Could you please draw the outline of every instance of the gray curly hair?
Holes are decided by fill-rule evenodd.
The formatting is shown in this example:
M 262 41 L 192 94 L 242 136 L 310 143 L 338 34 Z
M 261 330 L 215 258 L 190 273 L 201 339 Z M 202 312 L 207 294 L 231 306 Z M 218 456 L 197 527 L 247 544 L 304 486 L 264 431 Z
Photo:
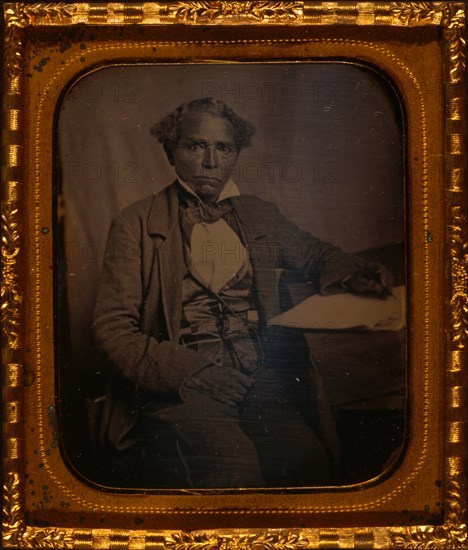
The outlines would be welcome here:
M 195 112 L 206 112 L 224 118 L 230 122 L 234 131 L 234 140 L 237 153 L 251 144 L 251 139 L 255 132 L 254 125 L 238 116 L 225 102 L 209 97 L 211 98 L 199 98 L 182 104 L 156 124 L 150 130 L 151 134 L 155 136 L 164 146 L 165 151 L 169 155 L 177 145 L 180 136 L 181 122 L 187 114 Z

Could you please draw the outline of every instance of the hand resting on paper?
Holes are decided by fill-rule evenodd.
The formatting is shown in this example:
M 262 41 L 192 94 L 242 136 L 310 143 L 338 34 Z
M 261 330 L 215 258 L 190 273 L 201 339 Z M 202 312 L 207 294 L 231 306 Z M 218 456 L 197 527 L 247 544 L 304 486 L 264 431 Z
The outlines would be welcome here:
M 350 292 L 358 294 L 373 295 L 383 299 L 392 295 L 393 277 L 389 270 L 382 264 L 375 262 L 369 262 L 365 264 L 363 269 L 354 273 L 350 276 L 344 279 L 342 283 Z

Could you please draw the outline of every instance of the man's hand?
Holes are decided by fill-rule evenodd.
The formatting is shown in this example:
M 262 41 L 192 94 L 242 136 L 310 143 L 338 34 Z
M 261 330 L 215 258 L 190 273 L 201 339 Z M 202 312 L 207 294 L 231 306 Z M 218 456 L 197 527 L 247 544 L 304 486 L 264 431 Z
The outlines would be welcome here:
M 234 406 L 238 403 L 242 402 L 246 394 L 252 385 L 254 381 L 253 377 L 246 375 L 241 372 L 229 367 L 208 366 L 189 378 L 183 385 L 181 392 L 182 398 L 189 390 L 195 390 L 221 402 L 222 403 Z
M 392 293 L 393 281 L 393 277 L 389 270 L 382 264 L 375 262 L 370 262 L 365 265 L 363 269 L 354 273 L 343 282 L 350 292 L 361 294 L 371 294 L 384 299 Z

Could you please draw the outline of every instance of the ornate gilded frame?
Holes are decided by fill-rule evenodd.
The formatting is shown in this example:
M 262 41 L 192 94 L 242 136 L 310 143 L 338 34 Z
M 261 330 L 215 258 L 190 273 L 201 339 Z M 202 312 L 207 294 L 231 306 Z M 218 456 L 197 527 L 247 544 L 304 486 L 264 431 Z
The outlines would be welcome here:
M 2 184 L 2 286 L 3 492 L 3 547 L 32 548 L 112 548 L 192 550 L 225 549 L 364 548 L 464 548 L 468 543 L 466 519 L 466 409 L 468 322 L 468 234 L 466 204 L 465 86 L 463 81 L 466 64 L 465 4 L 453 2 L 383 2 L 241 1 L 182 1 L 172 2 L 90 4 L 86 3 L 8 3 L 4 5 L 4 79 Z M 157 495 L 145 496 L 149 515 L 161 514 L 160 528 L 132 529 L 136 507 L 131 495 L 120 495 L 120 505 L 113 505 L 114 494 L 101 496 L 113 518 L 108 525 L 83 526 L 74 515 L 65 527 L 63 517 L 45 503 L 38 522 L 27 498 L 26 464 L 28 455 L 25 425 L 34 420 L 41 432 L 47 423 L 45 404 L 39 407 L 36 421 L 26 400 L 42 375 L 44 386 L 53 390 L 53 375 L 50 370 L 36 371 L 36 382 L 31 381 L 31 363 L 40 362 L 41 331 L 38 327 L 39 309 L 51 309 L 51 302 L 42 295 L 43 283 L 36 278 L 44 273 L 43 255 L 50 251 L 40 238 L 46 234 L 50 207 L 39 193 L 38 180 L 51 181 L 52 169 L 37 173 L 49 146 L 35 164 L 25 158 L 38 143 L 34 106 L 54 106 L 61 89 L 45 88 L 39 101 L 25 92 L 28 43 L 36 36 L 51 30 L 60 30 L 63 36 L 77 25 L 97 29 L 140 24 L 156 33 L 179 24 L 179 32 L 190 33 L 190 39 L 177 41 L 176 46 L 184 49 L 197 42 L 197 29 L 223 26 L 234 36 L 238 28 L 261 28 L 264 43 L 287 42 L 290 34 L 308 26 L 331 33 L 330 44 L 339 49 L 349 43 L 359 50 L 359 38 L 370 29 L 399 29 L 399 36 L 410 36 L 411 29 L 420 28 L 420 40 L 427 30 L 440 47 L 443 76 L 437 88 L 443 98 L 443 107 L 418 126 L 423 161 L 421 193 L 413 198 L 420 201 L 419 218 L 426 238 L 409 243 L 426 251 L 417 259 L 424 268 L 422 279 L 427 290 L 430 269 L 444 297 L 424 300 L 420 291 L 423 308 L 418 314 L 424 340 L 434 339 L 436 355 L 426 345 L 417 352 L 428 367 L 426 378 L 418 379 L 422 385 L 438 383 L 443 389 L 441 398 L 427 396 L 420 403 L 426 437 L 413 436 L 427 448 L 429 423 L 438 417 L 436 429 L 442 433 L 443 443 L 429 463 L 442 465 L 440 521 L 399 520 L 386 505 L 391 498 L 382 493 L 373 507 L 346 505 L 349 493 L 335 493 L 335 504 L 322 509 L 304 506 L 309 495 L 300 495 L 302 507 L 293 504 L 293 497 L 286 498 L 284 507 L 267 509 L 259 522 L 256 518 L 265 501 L 261 495 L 244 494 L 245 505 L 220 499 L 214 507 L 218 520 L 203 521 L 213 511 L 209 499 L 191 505 L 197 509 L 196 519 L 183 526 L 184 511 L 160 502 Z M 429 228 L 434 236 L 440 231 L 446 235 L 438 241 L 439 258 L 445 258 L 447 269 L 428 260 L 427 251 L 431 239 Z M 443 159 L 444 185 L 431 181 L 430 158 L 438 152 Z M 445 135 L 432 149 L 428 142 L 428 129 L 439 124 Z M 424 99 L 419 88 L 420 97 L 405 97 L 410 117 L 418 101 Z M 94 513 L 83 496 L 80 506 L 85 520 Z M 393 52 L 395 71 L 412 72 Z M 410 494 L 411 483 L 421 483 L 421 477 L 403 478 L 401 482 Z M 430 307 L 442 312 L 444 321 L 433 324 Z M 403 491 L 393 505 L 405 507 L 407 495 Z M 31 356 L 26 348 L 34 334 L 38 338 Z M 270 28 L 282 31 L 282 39 L 267 36 Z M 320 510 L 316 520 L 304 520 L 304 514 Z M 408 497 L 414 513 L 424 509 Z M 71 71 L 82 71 L 76 56 Z M 171 514 L 182 516 L 182 524 L 173 521 Z M 351 29 L 355 37 L 351 40 L 345 29 Z M 444 211 L 436 208 L 436 202 L 444 205 Z M 101 49 L 96 58 L 108 55 Z M 334 498 L 324 492 L 319 498 Z M 46 360 L 51 356 L 44 345 Z M 389 35 L 385 44 L 395 40 Z M 55 481 L 64 486 L 59 476 Z

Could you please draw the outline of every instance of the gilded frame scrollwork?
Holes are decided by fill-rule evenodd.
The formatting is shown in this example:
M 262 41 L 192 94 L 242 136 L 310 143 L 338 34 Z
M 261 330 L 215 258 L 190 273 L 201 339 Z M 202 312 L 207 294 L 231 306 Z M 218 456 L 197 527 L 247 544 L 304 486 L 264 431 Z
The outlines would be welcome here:
M 3 62 L 4 84 L 3 119 L 4 136 L 2 170 L 2 278 L 1 301 L 2 322 L 3 458 L 3 546 L 26 548 L 114 548 L 190 550 L 229 549 L 360 548 L 465 548 L 468 544 L 468 532 L 466 522 L 466 426 L 468 315 L 468 220 L 467 216 L 465 87 L 466 51 L 465 4 L 455 2 L 360 2 L 268 1 L 195 1 L 97 4 L 54 2 L 32 3 L 8 3 L 4 5 L 4 43 Z M 333 526 L 279 529 L 272 518 L 271 528 L 226 528 L 190 531 L 176 530 L 132 530 L 122 521 L 120 529 L 108 529 L 29 525 L 22 492 L 26 483 L 22 469 L 23 451 L 25 443 L 21 425 L 25 421 L 22 389 L 28 376 L 25 368 L 22 337 L 25 320 L 25 302 L 28 298 L 28 291 L 23 284 L 25 247 L 30 246 L 24 236 L 31 229 L 23 198 L 27 177 L 24 167 L 24 149 L 23 134 L 27 112 L 23 68 L 27 34 L 34 28 L 55 27 L 65 29 L 81 24 L 98 26 L 137 25 L 235 26 L 248 25 L 295 27 L 306 25 L 328 26 L 338 30 L 342 25 L 411 28 L 440 28 L 443 42 L 445 154 L 446 248 L 446 320 L 442 327 L 446 334 L 445 393 L 443 416 L 445 478 L 444 521 L 440 524 L 362 526 Z

